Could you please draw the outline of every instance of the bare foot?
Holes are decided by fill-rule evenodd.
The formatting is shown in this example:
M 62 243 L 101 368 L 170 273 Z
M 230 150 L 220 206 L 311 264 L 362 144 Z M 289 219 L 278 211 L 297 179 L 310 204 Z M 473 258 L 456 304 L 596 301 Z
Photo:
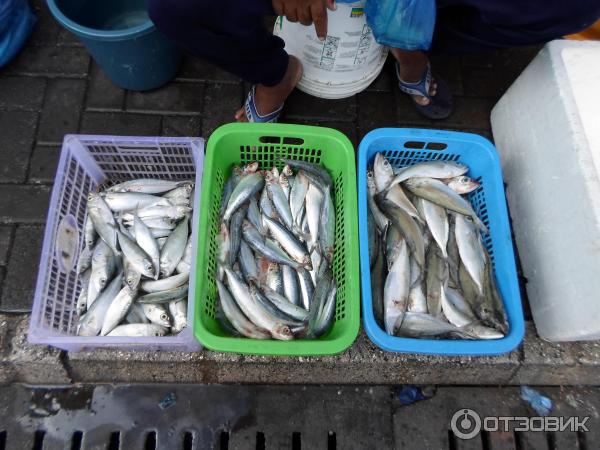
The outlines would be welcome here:
M 424 75 L 429 61 L 427 56 L 425 53 L 418 51 L 407 51 L 395 48 L 391 48 L 391 52 L 398 62 L 398 64 L 400 71 L 400 77 L 403 82 L 410 83 L 416 83 L 420 82 Z M 423 106 L 430 104 L 430 99 L 421 95 L 413 95 L 415 102 Z M 429 91 L 429 95 L 432 97 L 436 95 L 437 91 L 437 84 L 434 78 L 431 80 Z
M 288 67 L 283 79 L 280 83 L 274 86 L 265 86 L 261 84 L 257 85 L 255 95 L 255 101 L 257 112 L 262 116 L 266 115 L 278 109 L 284 102 L 293 90 L 301 78 L 302 72 L 301 62 L 295 57 L 290 54 L 289 59 Z M 241 107 L 235 114 L 236 121 L 241 122 L 247 122 L 248 120 L 246 116 L 245 107 Z

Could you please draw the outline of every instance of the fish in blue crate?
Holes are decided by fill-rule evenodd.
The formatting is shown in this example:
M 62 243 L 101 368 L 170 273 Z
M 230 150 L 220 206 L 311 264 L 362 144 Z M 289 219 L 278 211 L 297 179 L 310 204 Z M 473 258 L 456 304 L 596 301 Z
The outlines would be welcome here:
M 219 230 L 216 281 L 219 300 L 217 317 L 223 329 L 232 335 L 256 339 L 274 339 L 287 341 L 300 338 L 309 339 L 317 338 L 327 332 L 333 323 L 336 303 L 337 284 L 332 272 L 335 224 L 335 211 L 331 176 L 322 166 L 302 161 L 283 159 L 284 166 L 280 173 L 276 166 L 269 170 L 258 170 L 259 164 L 255 163 L 234 167 L 223 188 Z
M 377 153 L 372 166 L 367 173 L 368 203 L 369 253 L 374 314 L 377 322 L 390 335 L 417 338 L 500 339 L 508 333 L 508 322 L 501 298 L 496 287 L 491 259 L 483 244 L 482 234 L 488 231 L 466 196 L 480 187 L 479 182 L 467 176 L 468 166 L 453 161 L 426 161 L 395 170 L 383 153 Z
M 81 336 L 127 336 L 134 337 L 176 335 L 187 326 L 187 303 L 192 249 L 190 220 L 193 213 L 194 183 L 190 181 L 178 181 L 155 179 L 138 179 L 125 181 L 88 194 L 87 213 L 84 228 L 84 246 L 79 255 L 77 267 L 81 289 L 75 308 L 79 319 L 77 333 Z

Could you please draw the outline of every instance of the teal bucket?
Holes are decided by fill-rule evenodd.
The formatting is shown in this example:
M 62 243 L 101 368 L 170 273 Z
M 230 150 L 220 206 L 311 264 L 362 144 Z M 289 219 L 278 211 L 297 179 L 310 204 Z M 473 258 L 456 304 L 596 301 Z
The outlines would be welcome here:
M 144 0 L 47 0 L 49 8 L 56 19 L 67 29 L 77 35 L 102 69 L 115 84 L 125 89 L 140 91 L 154 89 L 170 81 L 176 74 L 182 58 L 182 51 L 160 33 L 149 18 Z

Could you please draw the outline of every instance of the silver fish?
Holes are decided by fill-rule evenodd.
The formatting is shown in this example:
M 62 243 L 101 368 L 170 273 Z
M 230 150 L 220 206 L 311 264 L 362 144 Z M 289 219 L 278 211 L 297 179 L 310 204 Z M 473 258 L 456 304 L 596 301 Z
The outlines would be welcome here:
M 134 214 L 133 228 L 134 230 L 135 239 L 140 248 L 150 257 L 154 267 L 155 279 L 157 279 L 160 271 L 160 251 L 156 241 L 153 237 L 148 227 L 140 220 L 138 216 Z
M 330 272 L 328 271 L 319 280 L 317 284 L 310 304 L 308 322 L 309 322 L 308 337 L 316 337 L 316 333 L 319 323 L 318 319 L 322 312 L 332 285 L 332 277 Z
M 442 207 L 423 198 L 418 198 L 418 208 L 426 222 L 431 234 L 441 250 L 444 259 L 448 257 L 447 248 L 449 229 L 449 225 L 446 210 Z
M 474 322 L 460 328 L 458 334 L 465 335 L 470 338 L 487 340 L 492 339 L 500 339 L 504 337 L 503 333 L 493 328 L 487 327 L 478 322 Z
M 216 282 L 222 309 L 226 317 L 234 328 L 241 334 L 249 338 L 258 339 L 270 339 L 271 335 L 268 331 L 258 327 L 248 319 L 240 309 L 229 291 L 221 281 L 217 279 Z
M 320 249 L 316 245 L 310 253 L 311 264 L 313 269 L 309 271 L 314 284 L 316 284 L 318 274 L 321 266 L 324 260 Z
M 427 309 L 430 314 L 436 317 L 442 316 L 441 295 L 442 295 L 441 290 L 448 277 L 448 267 L 437 248 L 432 247 L 427 251 L 426 268 L 426 289 Z
M 308 316 L 308 312 L 307 310 L 292 303 L 285 297 L 279 293 L 267 286 L 263 290 L 266 297 L 280 310 L 288 316 L 297 321 L 301 322 L 306 320 Z
M 246 242 L 243 239 L 240 244 L 239 260 L 240 266 L 241 271 L 247 283 L 253 282 L 257 282 L 258 278 L 258 269 L 254 255 L 254 254 Z M 287 267 L 286 265 L 281 267 Z
M 224 184 L 221 199 L 220 210 L 219 215 L 221 218 L 224 214 L 230 199 L 233 191 L 235 187 L 239 182 L 242 177 L 243 172 L 241 168 L 237 166 L 233 167 L 231 176 L 227 180 Z
M 158 218 L 162 217 L 167 218 L 174 220 L 180 220 L 186 215 L 191 213 L 192 209 L 187 206 L 173 205 L 175 206 L 153 206 L 137 210 L 137 215 L 141 218 Z M 124 219 L 128 219 L 127 214 L 123 214 Z
M 137 303 L 140 304 L 148 303 L 149 304 L 168 303 L 168 302 L 186 297 L 188 293 L 188 285 L 187 284 L 175 288 L 159 292 L 151 293 L 142 296 L 137 299 Z
M 103 322 L 100 334 L 101 336 L 105 336 L 117 326 L 123 319 L 126 315 L 136 295 L 136 292 L 131 290 L 128 286 L 124 286 L 112 301 L 106 312 Z
M 383 301 L 383 288 L 385 281 L 385 259 L 381 242 L 376 250 L 377 256 L 374 264 L 371 270 L 371 278 L 372 300 L 374 315 L 377 322 L 382 328 L 384 326 Z
M 116 226 L 112 212 L 102 197 L 96 193 L 89 193 L 88 198 L 88 211 L 90 219 L 91 220 L 96 231 L 101 238 L 113 251 L 116 255 L 120 255 L 117 247 L 117 243 Z
M 177 265 L 182 258 L 185 251 L 189 232 L 188 219 L 186 216 L 177 226 L 173 232 L 168 238 L 163 248 L 160 253 L 160 272 L 163 277 L 168 277 L 173 273 Z
M 448 287 L 442 286 L 441 295 L 442 311 L 450 323 L 458 327 L 464 326 L 474 322 L 476 318 L 469 305 L 460 294 L 459 292 Z
M 91 266 L 92 258 L 92 252 L 87 245 L 79 252 L 76 268 L 76 273 L 80 274 L 86 271 Z
M 218 249 L 217 261 L 221 264 L 221 266 L 227 265 L 230 259 L 229 255 L 231 243 L 230 239 L 229 230 L 226 224 L 223 221 L 220 226 L 220 231 L 217 237 Z M 222 280 L 225 272 L 218 272 L 218 277 Z
M 301 170 L 315 177 L 326 187 L 333 186 L 333 181 L 330 174 L 325 168 L 320 165 L 298 160 L 286 159 L 282 158 L 281 161 L 290 166 L 299 170 Z
M 118 230 L 118 237 L 121 248 L 125 257 L 135 270 L 150 278 L 154 278 L 155 274 L 151 258 L 133 241 Z
M 120 183 L 106 189 L 107 192 L 135 192 L 149 194 L 155 194 L 164 193 L 172 190 L 180 186 L 181 184 L 187 182 L 156 179 L 138 179 L 134 180 L 131 180 Z
M 285 325 L 256 302 L 252 295 L 256 293 L 256 289 L 253 285 L 249 288 L 229 267 L 224 268 L 226 274 L 228 285 L 232 294 L 238 305 L 247 317 L 259 327 L 268 330 L 274 338 L 281 340 L 290 340 L 294 338 L 289 326 Z
M 393 224 L 400 230 L 418 264 L 423 268 L 425 261 L 425 245 L 422 231 L 419 226 L 410 215 L 387 200 L 383 200 L 380 206 L 382 207 L 387 216 L 391 219 Z
M 480 229 L 487 232 L 487 229 L 478 217 L 470 203 L 439 180 L 431 178 L 410 178 L 404 184 L 411 192 L 420 197 L 424 198 L 445 208 L 473 218 L 473 220 Z
M 273 203 L 269 197 L 267 188 L 265 187 L 261 193 L 259 204 L 260 204 L 260 211 L 265 215 L 273 219 L 278 219 L 278 215 L 273 204 Z M 263 226 L 266 228 L 266 225 Z
M 290 209 L 292 214 L 293 223 L 298 227 L 301 223 L 300 218 L 301 212 L 304 206 L 306 196 L 309 186 L 309 182 L 307 178 L 300 172 L 295 178 L 295 182 L 291 189 L 289 201 L 290 205 Z
M 263 236 L 267 234 L 268 231 L 262 220 L 262 216 L 259 208 L 258 203 L 255 197 L 251 197 L 248 204 L 247 218 L 252 224 Z
M 467 194 L 479 188 L 481 184 L 477 181 L 465 175 L 453 178 L 441 180 L 451 189 L 458 194 Z
M 87 300 L 89 279 L 91 274 L 91 270 L 89 269 L 80 274 L 81 289 L 76 304 L 76 314 L 81 317 L 85 312 L 87 308 Z
M 394 178 L 393 168 L 391 166 L 389 162 L 382 153 L 377 153 L 374 162 L 373 167 L 374 177 L 376 189 L 376 194 L 377 194 L 385 190 L 390 184 Z
M 262 189 L 264 185 L 264 180 L 261 174 L 257 173 L 253 173 L 243 177 L 235 187 L 231 195 L 223 216 L 223 220 L 228 221 L 235 211 L 252 196 Z
M 335 206 L 329 189 L 325 190 L 321 210 L 319 233 L 319 243 L 321 244 L 322 254 L 330 263 L 333 259 L 335 235 Z
M 138 289 L 141 279 L 142 274 L 125 258 L 123 260 L 124 277 L 126 285 L 132 290 L 134 291 Z
M 78 326 L 78 335 L 83 336 L 97 336 L 100 332 L 108 309 L 113 300 L 121 289 L 121 280 L 122 274 L 115 276 L 106 288 L 88 309 L 85 315 L 80 318 Z
M 388 225 L 389 221 L 387 217 L 381 211 L 375 200 L 375 196 L 377 193 L 373 171 L 367 171 L 367 197 L 369 210 L 371 211 L 377 227 L 380 233 L 384 233 L 384 232 Z
M 176 226 L 176 221 L 172 219 L 164 217 L 145 217 L 140 219 L 148 228 L 152 229 L 156 229 L 173 230 Z M 128 215 L 123 218 L 124 224 L 128 226 L 133 226 L 133 215 Z
M 415 259 L 411 257 L 410 260 L 410 292 L 409 290 L 407 309 L 408 311 L 426 313 L 428 312 L 427 301 L 423 288 L 423 275 L 420 266 L 417 264 Z
M 403 320 L 397 332 L 397 335 L 408 337 L 425 337 L 436 336 L 455 332 L 459 329 L 453 325 L 440 318 L 438 318 L 429 314 L 413 312 L 405 312 Z
M 116 268 L 116 263 L 114 254 L 107 244 L 103 241 L 100 241 L 96 246 L 92 255 L 91 273 L 89 281 L 88 296 L 88 309 L 96 299 L 98 294 L 103 290 L 107 283 L 112 277 Z
M 389 272 L 386 278 L 383 294 L 384 316 L 385 331 L 389 334 L 394 334 L 396 328 L 400 326 L 403 320 L 403 316 L 406 311 L 410 286 L 410 267 L 408 247 L 403 239 L 402 240 L 397 243 L 397 258 L 389 265 Z
M 187 325 L 187 299 L 182 299 L 169 302 L 169 311 L 173 319 L 173 323 L 172 330 L 174 333 L 178 333 L 182 331 Z
M 141 284 L 141 289 L 148 293 L 153 293 L 165 291 L 177 288 L 188 282 L 189 278 L 189 273 L 181 273 L 167 278 L 163 278 L 158 280 L 153 280 L 143 281 Z
M 242 228 L 243 237 L 251 248 L 258 253 L 264 256 L 273 262 L 288 265 L 296 269 L 302 265 L 297 262 L 283 253 L 275 250 L 273 246 L 267 244 L 268 240 L 265 240 L 255 228 L 246 219 L 243 223 Z
M 156 238 L 156 242 L 158 246 L 159 250 L 160 251 L 163 247 L 166 242 L 167 238 L 168 237 L 159 237 L 161 238 Z
M 128 313 L 125 318 L 126 321 L 131 324 L 131 323 L 136 324 L 140 323 L 141 324 L 150 323 L 150 322 L 145 315 L 142 309 L 141 305 L 133 303 Z
M 467 166 L 459 163 L 448 161 L 428 161 L 400 169 L 397 174 L 392 183 L 395 184 L 403 182 L 411 178 L 420 177 L 443 179 L 453 178 L 465 174 L 468 170 Z
M 273 237 L 290 256 L 297 262 L 310 270 L 312 269 L 310 257 L 304 245 L 298 241 L 298 239 L 281 224 L 265 216 L 263 219 L 267 225 L 270 232 Z
M 168 327 L 172 326 L 170 317 L 166 309 L 162 305 L 156 304 L 147 304 L 141 303 L 141 307 L 146 317 L 153 323 L 161 326 Z
M 393 185 L 384 190 L 378 194 L 376 198 L 384 198 L 396 206 L 404 210 L 408 214 L 420 223 L 425 225 L 425 223 L 418 210 L 409 199 L 404 191 L 400 185 Z
M 288 201 L 283 189 L 276 178 L 270 173 L 268 171 L 265 177 L 267 192 L 281 221 L 289 230 L 293 230 L 293 222 L 292 215 Z
M 306 213 L 308 226 L 310 235 L 307 241 L 308 245 L 308 250 L 311 251 L 318 240 L 321 216 L 321 211 L 324 195 L 314 184 L 310 184 L 306 197 Z
M 167 333 L 167 328 L 154 324 L 124 324 L 126 325 L 121 325 L 113 329 L 107 336 L 130 337 L 145 337 L 154 336 L 158 337 L 163 336 Z
M 189 199 L 194 188 L 194 184 L 189 182 L 183 182 L 184 184 L 164 194 L 163 197 L 168 199 L 179 198 L 184 198 Z
M 310 274 L 307 270 L 303 268 L 299 268 L 297 271 L 300 290 L 300 294 L 303 307 L 307 310 L 309 310 L 311 302 L 313 298 L 315 285 L 314 285 Z
M 242 237 L 242 224 L 247 214 L 248 205 L 242 205 L 235 211 L 231 217 L 229 227 L 230 243 L 229 260 L 228 265 L 233 266 L 238 256 L 241 241 Z
M 330 285 L 323 307 L 317 317 L 314 329 L 314 335 L 318 337 L 324 334 L 330 327 L 333 321 L 336 303 L 337 285 L 334 279 Z
M 148 194 L 129 192 L 109 192 L 104 195 L 104 199 L 106 203 L 113 212 L 121 212 L 134 210 L 154 206 L 172 206 L 168 199 Z
M 268 268 L 267 281 L 266 286 L 279 294 L 283 294 L 283 282 L 281 274 L 279 265 L 275 263 L 270 263 Z
M 460 257 L 466 268 L 469 274 L 477 286 L 481 294 L 483 294 L 483 287 L 486 261 L 484 248 L 479 233 L 471 219 L 462 215 L 456 215 L 455 220 L 455 235 Z
M 302 305 L 299 282 L 298 281 L 298 276 L 295 270 L 288 266 L 282 264 L 281 269 L 283 288 L 283 292 L 284 296 L 288 299 L 290 303 L 300 306 Z
M 90 249 L 93 248 L 97 237 L 97 234 L 90 216 L 87 214 L 84 224 L 84 236 L 85 246 Z
M 279 177 L 279 185 L 281 186 L 286 198 L 286 199 L 289 204 L 290 191 L 291 189 L 288 177 L 283 173 L 281 173 Z

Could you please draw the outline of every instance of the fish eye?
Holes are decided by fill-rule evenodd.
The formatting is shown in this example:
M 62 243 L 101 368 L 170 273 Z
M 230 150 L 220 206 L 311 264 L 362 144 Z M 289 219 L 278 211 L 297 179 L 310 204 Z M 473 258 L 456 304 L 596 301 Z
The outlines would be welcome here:
M 167 321 L 168 319 L 168 317 L 166 313 L 162 313 L 160 316 L 160 319 L 164 321 Z

